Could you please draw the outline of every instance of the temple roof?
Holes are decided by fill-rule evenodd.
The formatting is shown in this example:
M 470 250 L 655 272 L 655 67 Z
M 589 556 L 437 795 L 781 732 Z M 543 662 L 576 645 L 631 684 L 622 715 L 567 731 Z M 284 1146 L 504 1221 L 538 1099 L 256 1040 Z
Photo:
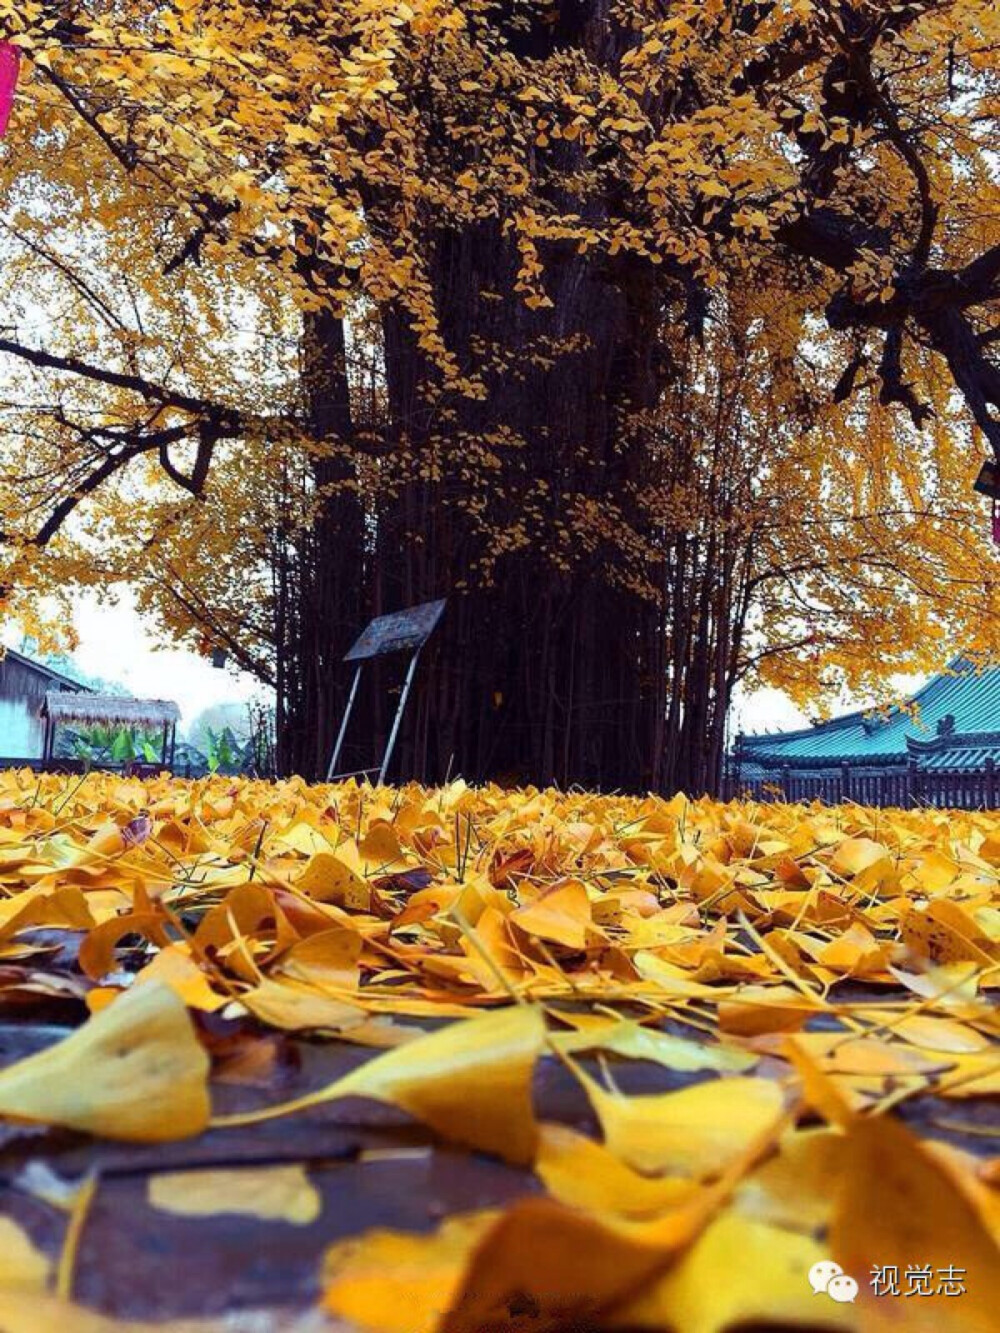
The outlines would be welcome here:
M 1000 764 L 1000 667 L 980 668 L 958 658 L 947 670 L 934 677 L 903 706 L 882 710 L 858 711 L 804 730 L 742 737 L 742 752 L 748 759 L 769 764 L 814 765 L 827 763 L 903 761 L 909 754 L 918 754 L 922 767 L 980 766 L 988 756 Z

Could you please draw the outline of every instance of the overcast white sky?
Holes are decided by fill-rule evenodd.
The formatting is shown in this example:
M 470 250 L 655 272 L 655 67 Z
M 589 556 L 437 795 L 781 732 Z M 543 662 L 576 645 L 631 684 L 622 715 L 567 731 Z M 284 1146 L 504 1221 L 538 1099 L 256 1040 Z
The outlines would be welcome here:
M 177 702 L 183 714 L 182 731 L 186 729 L 202 710 L 214 704 L 229 702 L 241 703 L 262 692 L 262 687 L 250 676 L 227 669 L 214 669 L 209 661 L 186 649 L 159 646 L 137 611 L 133 600 L 126 590 L 117 605 L 100 605 L 91 593 L 78 595 L 73 616 L 80 643 L 71 658 L 82 673 L 122 683 L 136 697 L 167 698 Z M 2 636 L 6 645 L 17 649 L 22 638 L 14 626 Z

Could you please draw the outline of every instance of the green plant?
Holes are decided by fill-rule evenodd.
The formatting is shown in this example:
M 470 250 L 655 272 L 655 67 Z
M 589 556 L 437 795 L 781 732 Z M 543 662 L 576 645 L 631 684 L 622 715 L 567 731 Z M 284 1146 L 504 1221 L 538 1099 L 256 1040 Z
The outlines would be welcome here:
M 91 765 L 130 763 L 140 757 L 150 763 L 158 762 L 161 753 L 159 739 L 155 732 L 99 723 L 77 727 L 69 736 L 69 747 L 72 755 Z
M 232 768 L 239 764 L 241 756 L 239 745 L 231 728 L 227 726 L 218 732 L 207 727 L 206 761 L 210 772 L 214 773 L 221 769 Z

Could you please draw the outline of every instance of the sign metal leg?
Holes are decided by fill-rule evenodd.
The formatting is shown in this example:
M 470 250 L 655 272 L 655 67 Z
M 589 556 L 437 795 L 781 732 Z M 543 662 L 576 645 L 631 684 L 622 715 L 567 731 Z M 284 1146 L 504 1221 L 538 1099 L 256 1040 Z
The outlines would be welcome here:
M 387 743 L 378 778 L 378 784 L 383 785 L 396 741 L 405 707 L 412 684 L 420 652 L 419 646 L 411 658 L 400 697 L 392 728 Z
M 343 718 L 327 770 L 327 782 L 333 780 L 337 764 L 344 741 L 348 722 L 355 702 L 363 666 L 359 665 L 355 672 Z

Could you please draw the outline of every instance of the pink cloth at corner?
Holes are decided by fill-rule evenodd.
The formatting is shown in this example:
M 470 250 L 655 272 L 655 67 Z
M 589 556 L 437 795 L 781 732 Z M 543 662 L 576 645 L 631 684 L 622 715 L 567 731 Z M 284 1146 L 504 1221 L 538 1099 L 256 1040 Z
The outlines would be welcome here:
M 19 75 L 21 56 L 18 47 L 8 42 L 0 42 L 0 140 L 5 136 L 14 100 L 14 94 Z

